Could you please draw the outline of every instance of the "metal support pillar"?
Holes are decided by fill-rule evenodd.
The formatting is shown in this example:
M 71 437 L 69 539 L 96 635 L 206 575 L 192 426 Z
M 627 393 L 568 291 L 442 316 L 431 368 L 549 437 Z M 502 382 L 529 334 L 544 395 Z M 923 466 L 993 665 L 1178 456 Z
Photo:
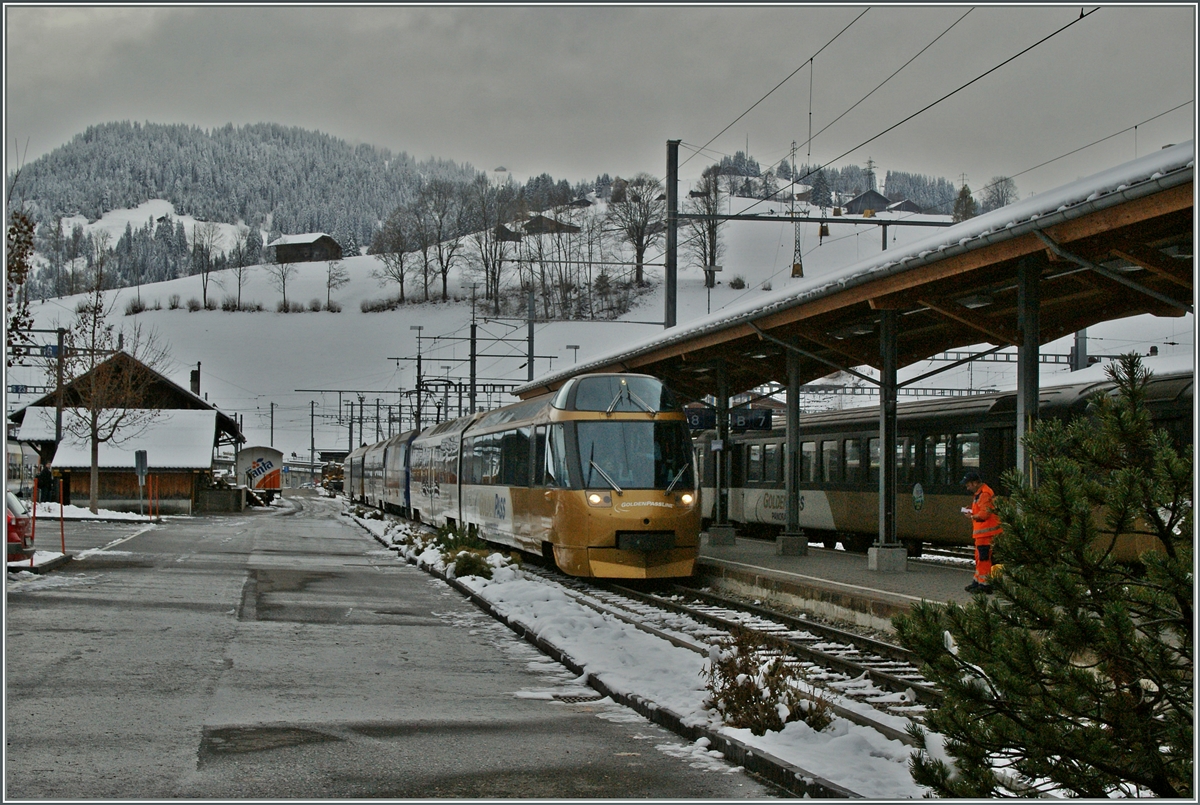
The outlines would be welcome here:
M 727 373 L 723 361 L 717 368 L 717 393 L 716 420 L 717 440 L 720 444 L 720 450 L 714 451 L 714 509 L 713 524 L 709 529 L 709 545 L 735 545 L 735 531 L 727 521 L 727 491 L 729 487 L 729 393 Z
M 680 140 L 667 140 L 668 151 L 666 185 L 667 218 L 665 264 L 664 327 L 669 328 L 676 326 L 677 314 L 677 295 L 678 193 L 678 156 Z
M 879 484 L 879 534 L 876 543 L 868 550 L 868 566 L 870 570 L 886 572 L 904 572 L 907 568 L 907 551 L 897 540 L 896 525 L 897 370 L 898 366 L 897 315 L 896 310 L 882 310 L 880 321 L 880 345 L 881 367 L 880 375 Z
M 882 235 L 882 250 L 887 250 L 887 224 L 881 225 Z
M 1018 348 L 1016 432 L 1017 452 L 1016 463 L 1029 485 L 1036 485 L 1031 458 L 1024 445 L 1024 439 L 1038 418 L 1039 393 L 1040 295 L 1039 283 L 1042 264 L 1036 257 L 1023 257 L 1018 264 L 1017 328 L 1020 341 Z
M 473 317 L 470 327 L 470 367 L 469 371 L 470 375 L 469 381 L 470 385 L 469 392 L 469 413 L 473 414 L 477 412 L 477 325 Z
M 799 523 L 799 466 L 800 454 L 799 423 L 800 355 L 790 349 L 786 354 L 787 378 L 787 393 L 785 406 L 786 428 L 784 454 L 786 527 L 776 540 L 776 555 L 808 555 L 808 540 Z
M 1074 349 L 1071 355 L 1071 371 L 1077 371 L 1087 368 L 1089 364 L 1087 349 L 1087 331 L 1085 327 L 1075 333 L 1074 345 Z
M 528 292 L 527 306 L 528 310 L 527 339 L 527 380 L 531 382 L 534 378 L 534 325 L 536 316 L 535 305 L 535 295 L 532 284 Z

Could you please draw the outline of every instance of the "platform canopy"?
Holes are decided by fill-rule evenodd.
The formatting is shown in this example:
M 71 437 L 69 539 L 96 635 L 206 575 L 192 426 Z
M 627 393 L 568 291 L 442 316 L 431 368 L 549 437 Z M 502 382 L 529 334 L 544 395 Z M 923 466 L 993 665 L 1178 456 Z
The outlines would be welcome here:
M 1193 310 L 1194 142 L 1188 141 L 935 232 L 924 239 L 821 276 L 810 277 L 747 302 L 522 385 L 514 392 L 524 399 L 556 389 L 573 376 L 591 372 L 639 372 L 661 377 L 685 399 L 700 399 L 717 391 L 716 369 L 723 366 L 731 394 L 787 379 L 785 352 L 800 351 L 800 382 L 808 382 L 842 367 L 881 366 L 879 332 L 881 311 L 896 310 L 898 365 L 902 367 L 954 348 L 981 343 L 1022 346 L 1017 319 L 1018 265 L 1024 262 L 1036 271 L 1040 310 L 1040 344 L 1102 322 L 1135 315 L 1182 316 Z

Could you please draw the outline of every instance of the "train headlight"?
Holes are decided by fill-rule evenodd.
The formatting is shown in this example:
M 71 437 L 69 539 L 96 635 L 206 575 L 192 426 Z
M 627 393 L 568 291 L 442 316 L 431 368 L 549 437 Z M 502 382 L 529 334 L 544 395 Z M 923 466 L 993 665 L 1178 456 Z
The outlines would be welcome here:
M 611 493 L 606 492 L 588 492 L 585 496 L 590 507 L 611 507 L 612 503 Z
M 681 495 L 680 500 L 684 505 L 691 505 L 694 500 L 694 496 L 689 493 L 685 493 Z

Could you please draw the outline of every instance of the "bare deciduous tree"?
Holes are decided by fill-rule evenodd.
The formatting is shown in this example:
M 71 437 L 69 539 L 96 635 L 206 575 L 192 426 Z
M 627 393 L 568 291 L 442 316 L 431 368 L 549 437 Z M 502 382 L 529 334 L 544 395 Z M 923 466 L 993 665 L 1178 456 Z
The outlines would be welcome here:
M 275 250 L 271 249 L 264 264 L 264 265 L 273 285 L 282 293 L 282 304 L 285 312 L 288 304 L 286 293 L 287 283 L 295 274 L 297 270 L 296 264 L 291 262 L 279 262 Z
M 1019 199 L 1016 183 L 1012 178 L 1001 176 L 995 176 L 981 191 L 980 211 L 987 212 L 1011 204 Z
M 345 265 L 341 260 L 329 260 L 327 263 L 327 275 L 326 279 L 327 297 L 326 304 L 327 310 L 331 305 L 331 295 L 333 291 L 349 283 L 350 279 L 349 274 Z
M 646 252 L 663 235 L 666 207 L 662 185 L 658 179 L 646 173 L 638 173 L 624 185 L 624 200 L 617 202 L 610 202 L 608 210 L 609 219 L 623 238 L 634 250 L 635 264 L 635 283 L 640 286 L 645 284 L 643 266 Z M 614 196 L 618 193 L 614 181 Z
M 63 373 L 65 386 L 70 386 L 70 393 L 64 396 L 63 430 L 90 445 L 89 508 L 95 514 L 98 510 L 99 476 L 99 446 L 104 443 L 118 444 L 139 435 L 161 412 L 152 408 L 148 393 L 155 376 L 154 368 L 166 360 L 167 354 L 154 333 L 135 325 L 127 338 L 107 322 L 117 297 L 106 300 L 103 290 L 108 253 L 106 233 L 100 233 L 97 239 L 88 296 L 77 306 L 75 320 L 67 330 L 64 340 Z M 48 377 L 55 377 L 58 361 L 49 361 L 45 366 Z
M 700 181 L 686 202 L 686 208 L 690 213 L 706 216 L 701 219 L 689 219 L 688 224 L 688 238 L 685 242 L 685 249 L 696 265 L 705 271 L 705 287 L 713 288 L 716 273 L 708 268 L 718 265 L 722 249 L 721 234 L 722 221 L 718 217 L 723 199 L 720 178 L 720 165 L 714 165 L 704 170 Z
M 405 302 L 405 281 L 412 268 L 412 252 L 415 247 L 415 238 L 413 232 L 413 221 L 411 211 L 408 207 L 400 206 L 391 213 L 381 229 L 376 232 L 368 249 L 368 254 L 375 256 L 381 262 L 381 267 L 371 271 L 371 275 L 382 284 L 393 282 L 399 286 L 399 302 Z
M 207 290 L 213 265 L 214 253 L 221 248 L 223 237 L 219 225 L 213 221 L 195 224 L 193 228 L 192 257 L 195 271 L 201 275 L 202 293 L 202 302 L 207 307 Z

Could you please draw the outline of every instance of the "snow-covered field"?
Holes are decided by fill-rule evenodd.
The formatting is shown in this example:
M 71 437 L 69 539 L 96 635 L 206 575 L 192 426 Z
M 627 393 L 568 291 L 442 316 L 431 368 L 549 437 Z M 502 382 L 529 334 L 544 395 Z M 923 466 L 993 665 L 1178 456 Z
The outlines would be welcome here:
M 261 266 L 254 267 L 242 292 L 243 302 L 261 302 L 265 312 L 187 311 L 187 300 L 202 296 L 199 275 L 141 287 L 140 299 L 152 309 L 130 318 L 124 315 L 125 305 L 140 292 L 133 288 L 116 289 L 112 323 L 123 328 L 135 322 L 156 330 L 169 345 L 172 364 L 165 373 L 186 389 L 189 371 L 201 365 L 201 393 L 225 412 L 239 415 L 250 444 L 272 444 L 286 453 L 307 457 L 311 438 L 318 450 L 344 448 L 351 442 L 343 416 L 350 401 L 366 404 L 362 441 L 375 441 L 377 400 L 381 434 L 387 435 L 386 405 L 397 402 L 397 393 L 414 388 L 419 336 L 425 378 L 466 379 L 472 276 L 460 270 L 450 276 L 450 294 L 462 301 L 408 305 L 390 312 L 362 313 L 359 303 L 395 295 L 396 285 L 382 286 L 371 275 L 378 261 L 369 255 L 345 259 L 351 282 L 332 294 L 344 312 L 275 313 L 280 295 Z M 703 273 L 680 258 L 677 319 L 680 325 L 738 306 L 796 283 L 831 274 L 882 252 L 880 227 L 866 224 L 831 224 L 831 236 L 819 240 L 817 223 L 800 225 L 805 280 L 791 279 L 795 233 L 791 223 L 772 220 L 769 212 L 786 213 L 784 205 L 733 199 L 730 210 L 737 213 L 751 206 L 765 220 L 729 222 L 724 230 L 725 253 L 719 285 L 709 293 L 703 286 Z M 535 359 L 535 376 L 593 358 L 662 332 L 661 325 L 636 323 L 663 319 L 663 299 L 661 282 L 620 323 L 556 322 L 535 325 L 535 354 L 552 357 Z M 1193 320 L 1143 316 L 1090 328 L 1089 353 L 1110 354 L 1157 345 L 1161 355 L 1191 355 Z M 480 352 L 490 356 L 479 359 L 479 382 L 526 380 L 524 343 L 488 343 L 489 338 L 525 339 L 524 320 L 488 320 L 479 312 Z M 947 372 L 931 381 L 942 387 L 1014 388 L 1015 364 L 980 363 Z M 325 262 L 302 263 L 288 287 L 288 301 L 325 300 Z M 168 202 L 150 201 L 133 211 L 112 211 L 86 228 L 108 231 L 119 237 L 127 221 L 139 222 L 172 211 Z M 66 297 L 32 304 L 36 328 L 51 328 L 70 324 L 78 298 Z M 928 228 L 890 226 L 888 232 L 890 251 L 930 235 Z M 38 371 L 16 367 L 9 372 L 8 384 L 45 385 L 47 379 Z M 217 301 L 237 291 L 227 271 L 208 290 Z M 31 403 L 35 394 L 8 394 L 8 411 Z M 480 394 L 480 404 L 490 408 L 511 401 L 505 396 Z M 1068 353 L 1070 338 L 1043 346 L 1043 352 Z M 1065 367 L 1044 365 L 1045 384 L 1065 374 Z M 925 362 L 902 371 L 902 378 L 926 371 L 933 364 Z M 730 289 L 729 282 L 740 275 L 747 284 L 743 290 Z M 180 296 L 181 308 L 168 310 L 171 295 Z M 847 404 L 872 404 L 872 398 L 857 397 Z M 650 268 L 647 274 L 657 283 L 662 269 Z M 648 262 L 662 262 L 661 254 L 650 254 Z M 406 287 L 411 298 L 417 289 L 412 282 Z

